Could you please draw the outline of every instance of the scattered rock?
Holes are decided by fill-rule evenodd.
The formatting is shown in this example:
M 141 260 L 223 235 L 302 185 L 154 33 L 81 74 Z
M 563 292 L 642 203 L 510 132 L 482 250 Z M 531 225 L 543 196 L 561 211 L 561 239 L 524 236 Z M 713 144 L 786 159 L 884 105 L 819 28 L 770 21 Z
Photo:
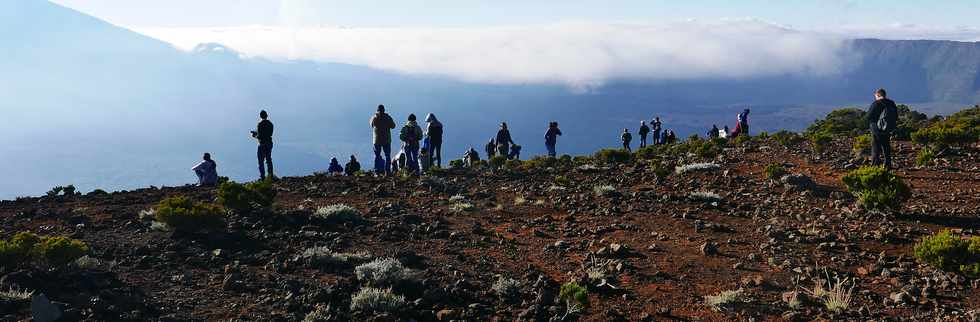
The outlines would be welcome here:
M 45 294 L 35 294 L 31 300 L 31 314 L 35 322 L 52 322 L 56 321 L 62 317 L 63 311 L 56 305 L 49 300 Z

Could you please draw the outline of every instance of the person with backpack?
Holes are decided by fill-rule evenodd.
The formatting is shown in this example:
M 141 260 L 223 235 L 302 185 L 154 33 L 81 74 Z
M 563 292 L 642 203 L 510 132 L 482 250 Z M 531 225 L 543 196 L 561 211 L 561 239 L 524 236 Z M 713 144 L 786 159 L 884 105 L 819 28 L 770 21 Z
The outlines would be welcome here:
M 751 110 L 747 108 L 737 115 L 737 121 L 738 123 L 736 129 L 739 135 L 749 135 L 748 116 Z
M 623 144 L 623 148 L 628 152 L 632 152 L 631 149 L 630 144 L 632 139 L 632 135 L 631 134 L 628 130 L 628 128 L 623 130 L 625 131 L 622 133 L 621 138 Z
M 407 160 L 407 166 L 415 175 L 419 174 L 420 168 L 419 158 L 420 142 L 424 134 L 423 131 L 416 121 L 416 117 L 414 114 L 410 114 L 406 123 L 401 129 L 399 138 L 403 143 L 405 149 Z
M 357 174 L 357 173 L 361 171 L 361 166 L 354 155 L 351 155 L 349 161 L 345 166 L 344 170 L 344 174 L 348 176 L 353 176 Z
M 520 160 L 520 153 L 522 148 L 521 146 L 517 144 L 512 144 L 510 153 L 508 157 L 509 160 Z
M 435 166 L 441 168 L 441 149 L 443 141 L 443 124 L 438 120 L 434 114 L 429 113 L 426 118 L 427 125 L 426 132 L 426 136 L 429 141 L 429 145 L 427 150 L 429 158 L 430 158 Z
M 719 137 L 719 131 L 720 131 L 716 124 L 713 124 L 712 128 L 707 132 L 707 135 L 709 139 L 715 139 Z
M 545 135 L 545 143 L 548 153 L 548 157 L 556 157 L 557 153 L 556 152 L 557 137 L 562 135 L 562 133 L 558 126 L 558 122 L 551 121 Z
M 647 126 L 645 121 L 641 121 L 641 125 L 638 131 L 638 133 L 640 136 L 640 143 L 639 147 L 642 148 L 647 146 L 647 136 L 650 132 L 650 128 Z
M 480 158 L 478 153 L 474 148 L 470 147 L 468 151 L 464 153 L 463 160 L 464 164 L 468 167 L 473 168 L 476 164 L 476 163 L 480 161 Z
M 423 138 L 420 151 L 419 156 L 421 167 L 421 172 L 427 172 L 432 166 L 432 161 L 431 157 L 429 153 L 430 149 L 430 138 L 426 136 Z
M 887 92 L 883 88 L 875 91 L 875 101 L 869 106 L 868 116 L 872 142 L 872 166 L 883 166 L 888 170 L 892 169 L 890 137 L 897 126 L 898 110 L 895 102 L 887 98 Z M 882 156 L 884 160 L 884 164 L 881 163 Z
M 391 156 L 391 130 L 396 127 L 394 120 L 385 111 L 385 105 L 378 105 L 376 114 L 372 116 L 369 122 L 373 130 L 373 140 L 375 159 L 375 171 L 379 174 L 385 173 L 390 174 L 391 165 L 392 161 Z
M 661 133 L 662 123 L 659 116 L 655 118 L 651 123 L 651 128 L 652 134 L 653 144 L 664 144 L 663 139 Z
M 512 139 L 511 135 L 508 129 L 506 122 L 502 122 L 495 138 L 495 141 L 497 145 L 497 151 L 499 155 L 505 157 L 505 158 L 510 156 L 510 146 L 514 143 Z
M 332 175 L 340 175 L 344 173 L 344 167 L 341 166 L 336 158 L 332 158 L 330 162 L 330 164 L 328 168 L 328 173 Z
M 274 126 L 272 122 L 268 120 L 268 114 L 264 109 L 259 113 L 260 121 L 255 130 L 251 132 L 252 137 L 258 141 L 258 145 L 257 154 L 260 177 L 261 181 L 266 179 L 266 165 L 268 169 L 268 178 L 275 180 L 272 158 L 273 141 L 272 138 L 274 130 Z
M 491 138 L 485 147 L 485 151 L 487 155 L 488 160 L 494 157 L 496 152 L 496 144 L 495 139 Z
M 212 159 L 210 153 L 204 153 L 202 162 L 192 168 L 198 178 L 198 186 L 205 187 L 212 187 L 217 185 L 218 181 L 218 175 L 216 169 L 216 163 Z

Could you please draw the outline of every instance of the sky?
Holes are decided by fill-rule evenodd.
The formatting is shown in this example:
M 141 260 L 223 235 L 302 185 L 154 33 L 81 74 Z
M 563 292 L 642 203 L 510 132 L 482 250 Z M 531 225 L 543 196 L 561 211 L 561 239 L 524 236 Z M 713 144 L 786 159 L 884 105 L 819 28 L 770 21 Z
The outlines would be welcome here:
M 91 14 L 119 25 L 134 28 L 243 26 L 248 25 L 324 25 L 354 27 L 467 27 L 505 25 L 546 24 L 571 21 L 649 23 L 675 22 L 692 19 L 707 20 L 753 18 L 797 29 L 833 29 L 842 26 L 862 26 L 913 25 L 931 28 L 978 27 L 976 18 L 980 11 L 980 3 L 975 0 L 741 0 L 536 0 L 396 0 L 166 0 L 53 0 L 55 2 Z

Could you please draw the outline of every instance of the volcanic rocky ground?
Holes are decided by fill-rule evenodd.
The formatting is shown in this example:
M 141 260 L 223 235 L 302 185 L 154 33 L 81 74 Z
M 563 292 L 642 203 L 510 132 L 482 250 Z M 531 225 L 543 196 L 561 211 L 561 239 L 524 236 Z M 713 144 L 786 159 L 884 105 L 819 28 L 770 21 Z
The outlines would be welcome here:
M 284 178 L 274 184 L 279 191 L 273 208 L 246 216 L 230 215 L 226 232 L 183 234 L 155 230 L 138 215 L 166 197 L 180 195 L 200 201 L 214 201 L 216 190 L 193 187 L 156 188 L 72 197 L 25 198 L 0 203 L 0 237 L 7 238 L 19 231 L 68 236 L 86 241 L 101 264 L 95 267 L 51 269 L 33 268 L 3 269 L 0 287 L 41 292 L 65 310 L 65 320 L 128 321 L 299 321 L 318 305 L 332 320 L 417 321 L 547 321 L 564 315 L 566 305 L 555 299 L 561 284 L 574 280 L 588 286 L 590 306 L 575 318 L 583 321 L 756 320 L 890 320 L 971 321 L 980 315 L 980 282 L 922 264 L 911 255 L 914 244 L 924 236 L 947 228 L 971 236 L 980 226 L 980 167 L 975 148 L 963 150 L 928 167 L 914 167 L 915 147 L 907 142 L 897 143 L 897 173 L 913 187 L 914 196 L 900 213 L 883 215 L 859 210 L 839 179 L 848 170 L 860 165 L 844 141 L 818 155 L 807 143 L 790 148 L 766 141 L 727 149 L 710 161 L 690 156 L 664 158 L 671 166 L 703 162 L 716 162 L 721 169 L 657 176 L 647 162 L 607 167 L 580 166 L 564 169 L 477 171 L 460 169 L 421 178 L 335 177 L 319 176 Z M 302 256 L 306 249 L 322 245 L 336 252 L 369 252 L 372 258 L 395 258 L 417 273 L 418 279 L 395 290 L 409 301 L 402 313 L 382 315 L 350 311 L 351 296 L 364 286 L 353 273 L 356 264 L 317 265 Z M 841 313 L 831 312 L 809 295 L 817 284 L 846 279 L 853 288 L 851 305 Z M 314 217 L 316 208 L 347 203 L 362 212 L 364 221 L 325 221 Z M 29 302 L 0 302 L 0 321 L 30 320 Z M 705 296 L 742 289 L 742 302 L 718 308 L 706 306 Z M 518 293 L 506 298 L 493 291 L 492 284 L 503 277 L 519 281 Z M 782 182 L 765 178 L 764 166 L 780 163 L 796 176 Z M 450 198 L 458 193 L 475 206 L 471 211 L 455 211 Z M 717 192 L 719 200 L 691 198 L 692 192 Z M 597 195 L 598 185 L 611 185 L 616 191 Z

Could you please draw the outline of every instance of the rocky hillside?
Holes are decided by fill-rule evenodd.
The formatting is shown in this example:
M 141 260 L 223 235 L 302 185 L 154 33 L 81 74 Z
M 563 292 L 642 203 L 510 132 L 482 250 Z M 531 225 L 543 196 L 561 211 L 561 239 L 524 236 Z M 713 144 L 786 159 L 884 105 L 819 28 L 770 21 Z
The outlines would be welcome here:
M 615 165 L 598 165 L 578 157 L 574 165 L 545 168 L 531 164 L 492 171 L 457 169 L 419 178 L 328 177 L 318 176 L 284 178 L 273 185 L 277 195 L 272 207 L 226 216 L 223 227 L 207 233 L 168 231 L 153 221 L 153 210 L 162 199 L 178 195 L 208 203 L 218 198 L 216 189 L 184 187 L 22 199 L 0 203 L 0 237 L 9 238 L 20 231 L 79 239 L 89 246 L 89 256 L 63 267 L 21 262 L 0 270 L 0 291 L 19 290 L 0 294 L 0 320 L 28 320 L 34 315 L 60 314 L 65 321 L 187 321 L 210 320 L 255 321 L 324 321 L 363 320 L 384 321 L 517 320 L 528 321 L 779 320 L 975 320 L 980 312 L 980 281 L 934 268 L 915 259 L 912 247 L 925 236 L 947 228 L 966 236 L 975 235 L 980 211 L 980 163 L 973 148 L 921 168 L 913 164 L 917 148 L 904 141 L 897 146 L 898 173 L 912 188 L 912 197 L 898 213 L 880 214 L 860 209 L 839 178 L 863 161 L 853 158 L 848 140 L 837 141 L 817 154 L 808 142 L 784 146 L 771 139 L 758 139 L 725 146 L 717 156 L 667 155 Z M 568 282 L 575 282 L 585 291 L 567 301 L 560 296 Z M 766 165 L 780 165 L 790 174 L 769 180 Z

